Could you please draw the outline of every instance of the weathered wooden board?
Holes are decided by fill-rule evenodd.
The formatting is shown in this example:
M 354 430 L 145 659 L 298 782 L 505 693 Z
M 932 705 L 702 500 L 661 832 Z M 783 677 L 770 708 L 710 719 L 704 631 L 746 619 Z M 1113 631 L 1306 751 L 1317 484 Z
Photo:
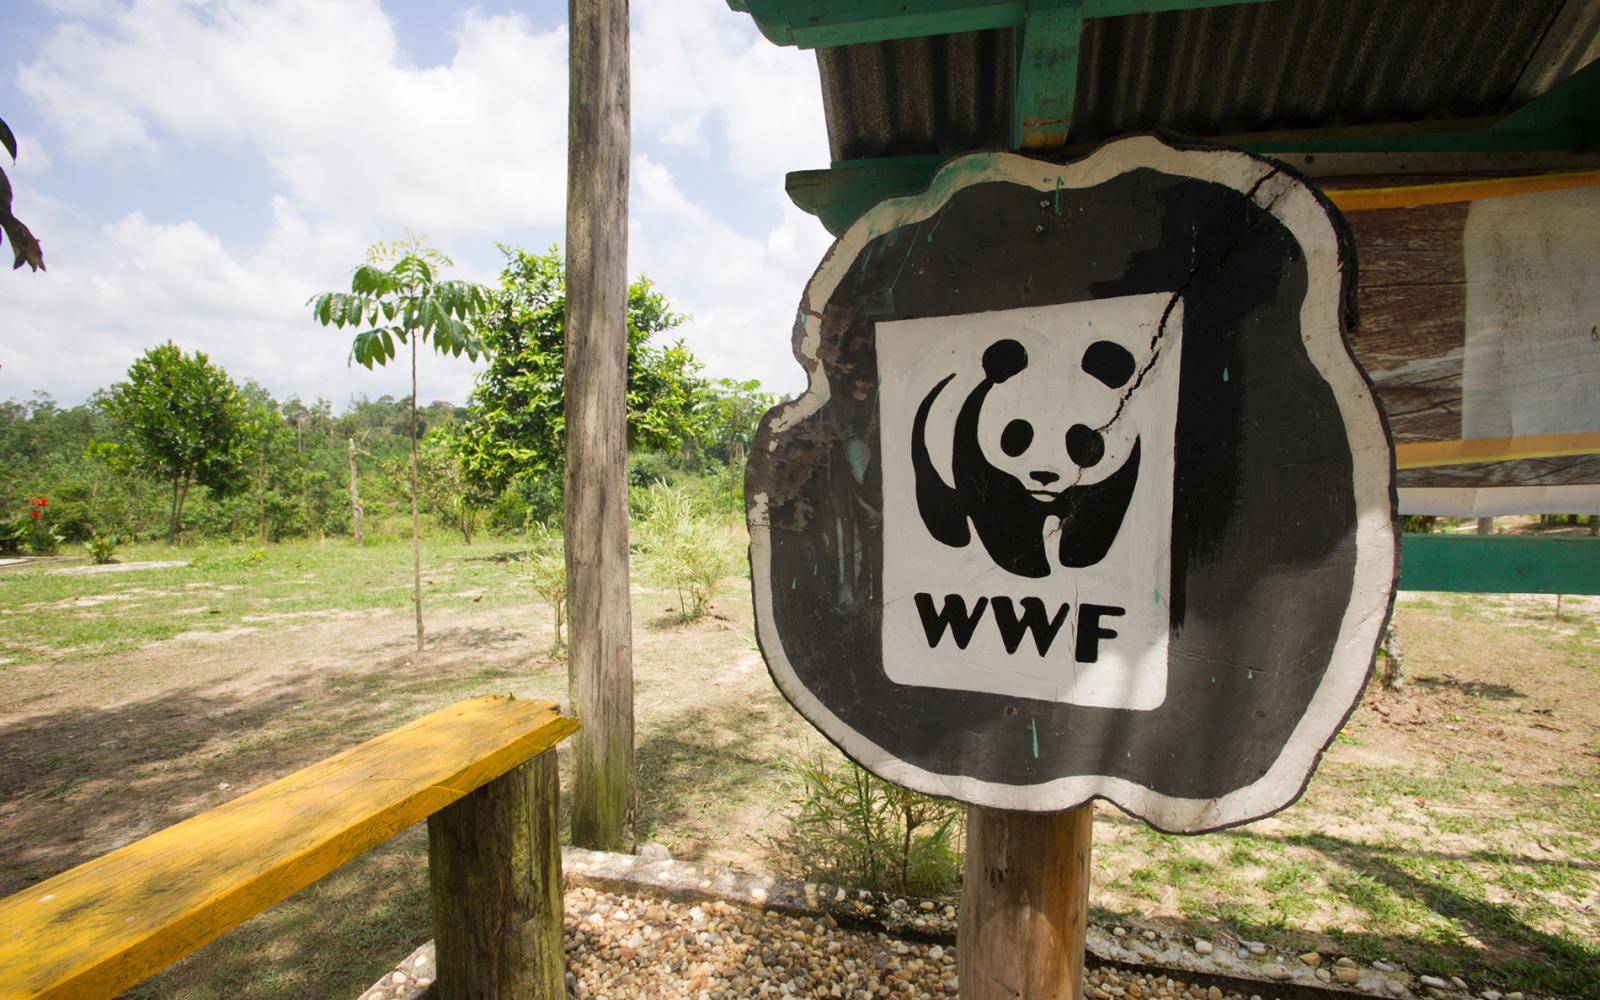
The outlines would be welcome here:
M 0 900 L 0 998 L 112 996 L 396 834 L 551 747 L 579 727 L 576 720 L 559 715 L 553 703 L 487 696 L 459 703 Z
M 1396 568 L 1391 446 L 1370 386 L 1352 356 L 1342 327 L 1355 290 L 1352 251 L 1339 216 L 1312 187 L 1270 162 L 1241 153 L 1135 136 L 1061 168 L 1009 154 L 975 154 L 950 161 L 924 194 L 881 202 L 841 236 L 808 286 L 795 327 L 795 353 L 811 377 L 807 393 L 764 419 L 746 476 L 759 637 L 777 686 L 831 741 L 883 778 L 998 810 L 1059 811 L 1100 795 L 1164 829 L 1194 831 L 1245 822 L 1291 803 L 1359 693 L 1390 605 Z
M 1600 445 L 1551 456 L 1540 444 L 1551 435 L 1591 435 L 1600 430 L 1600 336 L 1594 329 L 1600 310 L 1600 175 L 1587 173 L 1331 191 L 1347 214 L 1360 259 L 1359 324 L 1351 339 L 1356 353 L 1377 386 L 1400 450 L 1401 511 L 1471 516 L 1528 512 L 1600 512 Z M 1407 445 L 1452 442 L 1466 452 L 1485 439 L 1497 440 L 1495 456 L 1454 464 L 1408 461 Z

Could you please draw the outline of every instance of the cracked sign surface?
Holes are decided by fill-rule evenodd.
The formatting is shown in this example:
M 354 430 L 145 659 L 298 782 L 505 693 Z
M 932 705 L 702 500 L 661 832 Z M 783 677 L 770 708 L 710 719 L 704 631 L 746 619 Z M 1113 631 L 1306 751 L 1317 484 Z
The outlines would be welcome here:
M 1197 831 L 1246 822 L 1292 803 L 1360 694 L 1391 604 L 1396 567 L 1391 444 L 1372 390 L 1344 338 L 1356 275 L 1343 220 L 1312 187 L 1269 161 L 1236 151 L 1133 136 L 1062 167 L 1002 153 L 970 154 L 947 163 L 924 194 L 880 202 L 838 240 L 809 284 L 795 328 L 796 355 L 811 375 L 807 393 L 767 414 L 748 464 L 747 497 L 758 634 L 773 677 L 786 696 L 828 738 L 870 771 L 918 790 L 995 808 L 1055 811 L 1101 796 L 1166 830 Z

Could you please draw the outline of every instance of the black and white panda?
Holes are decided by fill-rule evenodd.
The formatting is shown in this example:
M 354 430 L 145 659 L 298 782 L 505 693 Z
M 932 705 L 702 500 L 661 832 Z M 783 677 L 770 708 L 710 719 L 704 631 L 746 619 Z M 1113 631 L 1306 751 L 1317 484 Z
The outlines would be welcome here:
M 927 442 L 927 423 L 939 395 L 957 375 L 945 377 L 923 399 L 914 418 L 912 453 L 918 511 L 931 535 L 946 546 L 963 547 L 971 542 L 969 521 L 995 564 L 1016 575 L 1035 578 L 1050 576 L 1049 532 L 1058 536 L 1057 559 L 1062 567 L 1092 566 L 1106 556 L 1127 512 L 1138 479 L 1141 447 L 1137 430 L 1118 420 L 1128 387 L 1136 375 L 1136 360 L 1124 346 L 1103 339 L 1090 344 L 1076 364 L 1089 379 L 1031 364 L 1026 347 L 1014 339 L 1002 339 L 987 348 L 982 357 L 984 377 L 968 395 L 956 418 L 951 458 L 954 485 L 946 483 L 933 462 Z

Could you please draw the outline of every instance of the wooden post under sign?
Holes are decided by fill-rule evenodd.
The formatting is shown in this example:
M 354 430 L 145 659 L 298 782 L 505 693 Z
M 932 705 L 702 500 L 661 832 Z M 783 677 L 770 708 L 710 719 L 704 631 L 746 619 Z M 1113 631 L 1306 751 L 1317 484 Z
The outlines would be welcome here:
M 1084 964 L 1093 813 L 1092 803 L 1059 813 L 1041 814 L 968 807 L 967 844 L 959 927 L 958 964 L 961 1000 L 1079 1000 Z

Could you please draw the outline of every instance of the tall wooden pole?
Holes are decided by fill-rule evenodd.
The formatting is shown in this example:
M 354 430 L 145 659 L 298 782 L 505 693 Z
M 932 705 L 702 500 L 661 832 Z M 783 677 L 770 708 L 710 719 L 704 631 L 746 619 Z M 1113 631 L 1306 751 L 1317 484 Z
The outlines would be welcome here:
M 1093 812 L 1092 803 L 1056 815 L 1014 812 L 972 807 L 968 809 L 966 856 L 958 934 L 958 967 L 961 1000 L 1080 1000 L 1084 963 Z
M 411 498 L 416 646 L 420 653 L 424 648 L 424 631 L 420 574 L 420 541 L 418 497 L 417 385 L 417 341 L 419 334 L 413 331 L 409 338 L 411 351 L 411 375 L 412 389 L 410 405 L 411 467 Z
M 635 800 L 628 550 L 626 451 L 627 293 L 627 198 L 629 179 L 629 28 L 627 0 L 569 0 L 570 65 L 566 283 L 565 391 L 567 454 L 565 501 L 565 543 L 569 585 L 569 691 L 573 709 L 584 724 L 573 743 L 574 769 L 571 822 L 573 844 L 587 848 L 631 852 L 635 846 Z

